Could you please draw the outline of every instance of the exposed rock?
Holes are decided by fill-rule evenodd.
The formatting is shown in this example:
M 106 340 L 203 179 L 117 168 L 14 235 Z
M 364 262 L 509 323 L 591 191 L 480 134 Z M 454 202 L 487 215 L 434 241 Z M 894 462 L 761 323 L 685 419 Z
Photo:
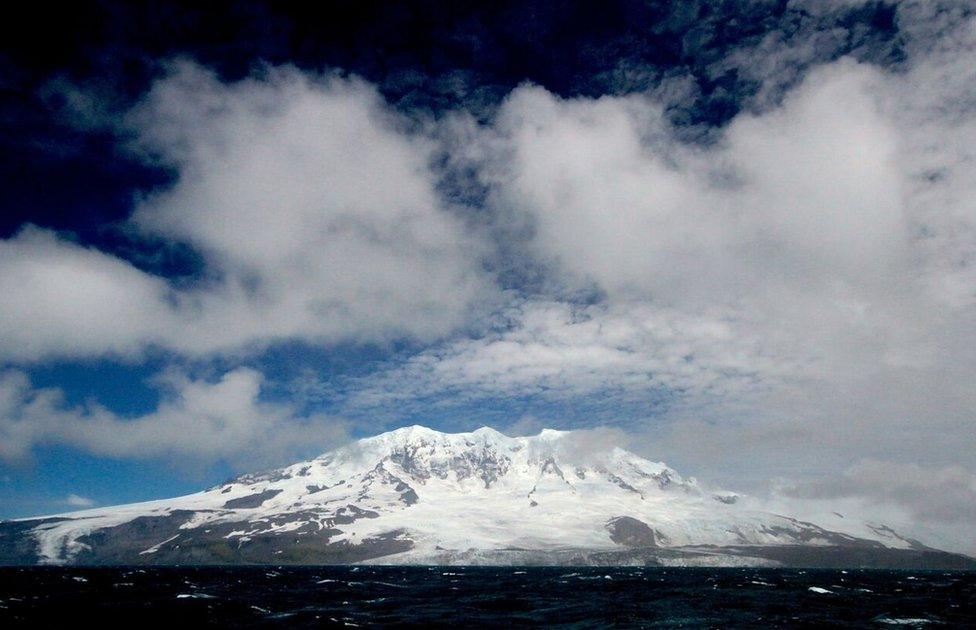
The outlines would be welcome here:
M 278 489 L 271 489 L 243 497 L 229 500 L 224 503 L 223 507 L 227 509 L 247 509 L 260 507 L 266 501 L 278 495 L 282 491 Z
M 661 535 L 642 521 L 628 516 L 622 516 L 611 519 L 605 526 L 610 533 L 611 540 L 618 544 L 629 547 L 657 547 Z

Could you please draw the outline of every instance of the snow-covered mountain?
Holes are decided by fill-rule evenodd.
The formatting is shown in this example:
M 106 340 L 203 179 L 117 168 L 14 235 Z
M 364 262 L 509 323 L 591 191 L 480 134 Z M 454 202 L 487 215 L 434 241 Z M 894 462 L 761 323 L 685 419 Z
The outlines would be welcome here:
M 750 498 L 708 489 L 661 463 L 649 461 L 619 448 L 592 453 L 585 432 L 542 431 L 538 436 L 511 438 L 486 427 L 470 433 L 446 434 L 416 425 L 364 439 L 307 461 L 267 473 L 245 475 L 209 490 L 178 498 L 0 523 L 0 563 L 188 564 L 193 563 L 346 563 L 351 562 L 460 564 L 760 564 L 882 566 L 976 566 L 971 559 L 930 549 L 883 526 L 852 523 L 843 531 L 757 510 Z

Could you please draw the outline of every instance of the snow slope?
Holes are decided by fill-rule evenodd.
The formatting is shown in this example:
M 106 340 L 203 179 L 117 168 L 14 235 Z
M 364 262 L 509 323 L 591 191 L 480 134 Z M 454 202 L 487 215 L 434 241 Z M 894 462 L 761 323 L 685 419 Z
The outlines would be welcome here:
M 708 546 L 733 547 L 790 545 L 842 547 L 926 549 L 915 541 L 891 535 L 888 531 L 851 523 L 848 531 L 826 530 L 813 524 L 755 509 L 758 503 L 733 493 L 707 489 L 662 463 L 649 461 L 619 448 L 596 454 L 586 449 L 586 433 L 544 430 L 538 436 L 511 438 L 487 427 L 468 433 L 447 434 L 414 425 L 358 441 L 314 459 L 267 473 L 244 475 L 224 485 L 180 498 L 76 512 L 17 523 L 21 553 L 27 536 L 35 540 L 36 561 L 43 563 L 94 562 L 299 561 L 449 562 L 460 557 L 473 562 L 507 553 L 555 554 L 570 550 L 605 552 L 638 549 L 666 550 Z M 727 557 L 729 565 L 743 562 Z

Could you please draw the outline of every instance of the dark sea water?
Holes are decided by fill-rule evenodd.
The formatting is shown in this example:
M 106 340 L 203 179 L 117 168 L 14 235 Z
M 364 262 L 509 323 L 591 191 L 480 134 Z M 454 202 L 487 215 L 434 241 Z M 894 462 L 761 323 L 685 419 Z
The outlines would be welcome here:
M 976 627 L 976 573 L 930 571 L 624 568 L 325 567 L 237 568 L 0 568 L 0 628 L 74 626 L 82 622 L 113 623 L 209 625 L 217 627 L 321 627 L 394 625 L 475 627 L 541 625 L 579 628 L 598 627 L 822 627 L 826 625 L 867 628 Z

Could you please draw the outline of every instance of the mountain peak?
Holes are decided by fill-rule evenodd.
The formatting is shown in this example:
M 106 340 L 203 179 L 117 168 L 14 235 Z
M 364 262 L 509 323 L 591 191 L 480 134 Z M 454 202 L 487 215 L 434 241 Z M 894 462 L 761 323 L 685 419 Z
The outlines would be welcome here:
M 525 446 L 535 443 L 549 443 L 556 442 L 574 432 L 546 428 L 533 436 L 511 437 L 491 427 L 483 426 L 470 432 L 451 432 L 441 431 L 417 424 L 397 428 L 374 436 L 359 439 L 355 444 L 361 447 L 387 446 L 411 443 L 429 443 L 465 445 L 469 443 L 478 444 L 489 443 L 511 445 L 519 443 Z
M 473 431 L 473 434 L 478 435 L 484 435 L 494 437 L 509 437 L 493 428 L 487 426 L 483 426 Z
M 470 439 L 474 437 L 487 438 L 502 440 L 534 440 L 553 441 L 574 433 L 570 430 L 560 430 L 549 428 L 544 428 L 536 435 L 517 437 L 511 437 L 489 426 L 483 426 L 470 432 L 453 432 L 441 431 L 419 424 L 414 424 L 393 429 L 377 435 L 364 438 L 358 442 L 382 442 L 405 441 L 420 439 Z
M 398 428 L 366 439 L 381 439 L 388 436 L 391 438 L 398 438 L 402 439 L 407 438 L 440 436 L 445 435 L 444 433 L 419 424 L 415 424 Z

